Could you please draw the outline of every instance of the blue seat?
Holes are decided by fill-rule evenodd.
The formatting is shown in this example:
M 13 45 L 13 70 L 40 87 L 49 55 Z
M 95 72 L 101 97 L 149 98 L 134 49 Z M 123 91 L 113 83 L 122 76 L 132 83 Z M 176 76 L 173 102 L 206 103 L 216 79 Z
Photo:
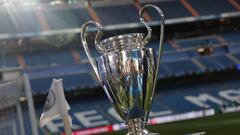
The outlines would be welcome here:
M 177 51 L 175 52 L 163 53 L 161 61 L 164 62 L 168 62 L 175 61 L 185 59 L 191 58 L 189 57 L 189 53 L 186 51 Z
M 36 95 L 47 94 L 49 89 L 50 89 L 51 85 L 51 84 L 53 77 L 45 77 L 43 78 L 38 78 L 30 79 L 30 82 L 32 90 L 33 95 Z
M 58 76 L 58 75 L 46 77 L 40 78 L 30 78 L 30 82 L 32 87 L 33 93 L 35 95 L 42 94 L 46 94 L 51 85 L 52 79 L 55 78 L 57 79 L 62 78 L 63 80 L 64 89 L 68 91 L 79 89 L 82 89 L 96 87 L 99 85 L 90 75 L 90 74 L 86 72 L 87 73 L 71 74 L 67 75 L 62 75 Z
M 86 88 L 91 88 L 96 87 L 98 86 L 98 82 L 97 82 L 90 76 L 89 72 L 83 72 L 83 73 L 68 75 L 66 75 L 62 76 L 62 77 L 64 81 L 64 87 L 68 90 L 73 90 L 79 88 L 83 89 Z
M 36 68 L 32 68 L 24 69 L 24 72 L 29 74 L 30 78 L 41 78 L 55 76 L 59 76 L 67 74 L 77 74 L 81 73 L 90 72 L 91 70 L 91 65 L 89 64 L 75 64 L 73 65 L 66 65 L 47 67 Z
M 75 13 L 70 9 L 63 9 L 59 10 L 43 10 L 43 14 L 46 19 L 46 20 L 48 24 L 49 29 L 53 30 L 64 29 L 71 28 L 75 28 L 80 26 L 79 24 L 79 20 Z
M 29 67 L 42 66 L 46 66 L 51 64 L 51 61 L 47 58 L 46 57 L 50 54 L 44 55 L 42 54 L 44 53 L 38 52 L 27 52 L 23 53 L 23 55 L 26 63 Z
M 211 58 L 221 64 L 221 66 L 223 69 L 227 68 L 231 68 L 235 66 L 237 64 L 235 62 L 230 59 L 225 55 L 220 55 L 222 56 L 216 56 Z
M 227 33 L 223 33 L 221 34 L 227 42 L 231 43 L 240 42 L 240 36 L 239 32 L 231 32 Z
M 74 63 L 74 61 L 71 54 L 69 50 L 65 49 L 66 50 L 49 50 L 49 51 L 27 52 L 23 53 L 23 55 L 25 59 L 27 65 L 31 67 L 40 66 L 55 65 L 72 64 Z
M 187 74 L 191 74 L 197 72 L 201 71 L 200 70 L 192 61 L 185 59 L 187 60 L 180 60 L 178 61 L 165 63 L 169 69 L 173 72 L 175 76 L 181 76 Z
M 15 55 L 16 54 L 2 54 L 4 55 L 0 55 L 0 67 L 1 69 L 12 68 L 16 68 L 20 66 Z
M 79 8 L 75 9 L 71 9 L 72 11 L 76 16 L 78 18 L 79 26 L 83 26 L 81 25 L 87 21 L 92 20 L 91 16 L 89 14 L 85 8 Z
M 200 13 L 200 15 L 202 15 L 217 14 L 221 13 L 232 12 L 236 11 L 235 7 L 232 6 L 231 3 L 226 0 L 188 0 L 189 2 L 198 13 Z
M 83 63 L 88 62 L 89 62 L 88 58 L 82 46 L 82 45 L 77 48 L 76 49 L 78 52 L 80 56 L 81 62 L 85 62 Z M 101 55 L 96 49 L 95 47 L 91 47 L 89 48 L 93 57 L 95 58 Z
M 23 71 L 29 75 L 29 76 L 33 91 L 34 94 L 45 94 L 50 87 L 53 78 L 63 78 L 63 82 L 65 90 L 75 90 L 79 88 L 81 89 L 88 88 L 96 87 L 99 85 L 95 77 L 90 75 L 91 71 L 91 68 L 89 64 L 83 64 L 79 65 L 59 66 L 54 67 L 50 67 L 30 69 L 26 69 Z
M 163 1 L 159 2 L 143 2 L 142 6 L 143 5 L 148 4 L 150 3 L 156 5 L 163 10 L 164 14 L 167 20 L 168 19 L 173 18 L 188 17 L 192 16 L 184 6 L 178 1 Z M 160 18 L 157 12 L 152 10 L 149 10 L 148 12 L 150 16 L 153 20 L 159 20 Z
M 240 44 L 238 43 L 230 43 L 230 45 L 228 45 L 228 52 L 231 53 L 236 53 L 240 52 L 240 45 L 239 47 Z
M 108 6 L 98 7 L 94 7 L 94 9 L 99 17 L 100 17 L 104 25 L 120 24 L 129 23 L 139 22 L 139 17 L 137 9 L 132 5 L 128 4 L 130 5 L 118 5 Z
M 221 70 L 222 69 L 222 65 L 215 60 L 210 58 L 206 56 L 207 57 L 204 57 L 198 58 L 199 62 L 200 62 L 205 66 L 207 70 L 212 71 L 216 70 L 214 71 Z
M 240 53 L 237 53 L 233 54 L 233 56 L 235 56 L 240 62 Z
M 165 52 L 170 51 L 174 51 L 175 50 L 169 43 L 165 42 L 163 44 L 163 51 Z M 157 50 L 159 47 L 159 42 L 158 41 L 154 41 L 149 43 L 145 46 L 148 47 L 153 48 Z
M 159 67 L 159 71 L 158 75 L 160 75 L 157 77 L 162 78 L 164 78 L 172 76 L 173 74 L 171 70 L 172 69 L 169 69 L 165 63 L 161 63 Z
M 175 42 L 178 44 L 178 46 L 179 44 L 181 48 L 188 48 L 193 47 L 197 48 L 195 47 L 213 46 L 220 43 L 216 38 L 212 37 L 207 37 L 205 38 L 196 38 L 196 39 L 194 38 L 190 39 L 192 38 L 188 39 L 183 39 Z

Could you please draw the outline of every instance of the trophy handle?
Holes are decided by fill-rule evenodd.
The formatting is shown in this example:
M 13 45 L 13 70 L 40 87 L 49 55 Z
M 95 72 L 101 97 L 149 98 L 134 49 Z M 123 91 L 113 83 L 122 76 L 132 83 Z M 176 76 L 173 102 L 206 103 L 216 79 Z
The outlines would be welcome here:
M 87 30 L 90 25 L 94 25 L 96 26 L 98 30 L 94 41 L 95 47 L 100 53 L 104 53 L 104 49 L 102 47 L 100 43 L 100 38 L 102 37 L 103 33 L 103 29 L 102 24 L 101 26 L 98 22 L 94 21 L 89 21 L 85 23 L 82 26 L 80 35 L 82 44 L 83 44 L 83 47 L 90 62 L 90 64 L 91 64 L 96 75 L 98 80 L 99 80 L 100 84 L 103 88 L 107 96 L 110 100 L 112 103 L 113 101 L 113 100 L 107 91 L 107 89 L 103 84 L 100 77 L 98 70 L 96 61 L 93 58 L 90 52 L 87 41 Z
M 145 5 L 139 12 L 141 24 L 142 22 L 146 27 L 148 31 L 148 33 L 144 40 L 145 44 L 146 43 L 150 40 L 152 34 L 152 30 L 147 24 L 143 18 L 143 14 L 146 9 L 152 7 L 150 8 L 154 8 L 157 11 L 160 16 L 160 26 L 161 24 L 160 31 L 160 40 L 159 45 L 158 56 L 156 69 L 156 73 L 158 73 L 160 61 L 161 60 L 162 50 L 164 35 L 164 16 L 163 12 L 160 8 L 156 6 L 151 4 L 146 4 L 148 5 Z M 153 88 L 155 89 L 156 85 L 155 86 L 157 79 L 157 74 L 154 81 L 155 83 Z
M 97 22 L 93 21 L 89 21 L 87 22 L 82 25 L 81 32 L 80 37 L 81 35 L 81 39 L 83 46 L 83 47 L 89 60 L 98 79 L 100 80 L 100 77 L 97 69 L 97 65 L 95 60 L 93 58 L 90 52 L 87 41 L 87 30 L 90 25 L 95 25 L 97 27 L 98 31 L 97 33 L 94 41 L 95 47 L 99 52 L 103 52 L 103 50 L 100 45 L 99 43 L 103 33 L 103 29 L 101 25 Z M 101 81 L 100 82 L 101 84 Z
M 148 4 L 144 6 L 143 7 L 139 12 L 140 18 L 140 22 L 144 24 L 148 31 L 148 33 L 146 37 L 145 36 L 144 41 L 145 45 L 150 39 L 152 35 L 152 30 L 147 24 L 143 18 L 143 14 L 146 9 L 152 7 L 150 8 L 154 8 L 157 11 L 160 16 L 160 32 L 159 39 L 160 37 L 159 45 L 158 54 L 156 70 L 156 75 L 154 79 L 153 89 L 154 91 L 156 87 L 156 83 L 158 78 L 158 72 L 161 58 L 162 54 L 162 50 L 164 35 L 164 16 L 163 12 L 160 8 L 156 6 L 151 4 Z M 144 119 L 146 125 L 148 118 L 148 115 L 146 115 L 147 118 Z M 151 93 L 154 94 L 154 93 L 155 92 Z

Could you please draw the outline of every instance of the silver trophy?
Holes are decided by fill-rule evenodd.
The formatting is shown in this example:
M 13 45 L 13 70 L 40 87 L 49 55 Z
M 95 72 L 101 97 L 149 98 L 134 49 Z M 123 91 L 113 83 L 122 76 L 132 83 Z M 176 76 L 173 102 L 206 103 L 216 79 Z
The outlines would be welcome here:
M 98 23 L 93 21 L 89 21 L 85 23 L 82 27 L 81 32 L 81 39 L 84 49 L 96 75 L 100 82 L 100 83 L 116 111 L 124 121 L 128 130 L 128 135 L 142 135 L 157 134 L 155 133 L 150 133 L 145 127 L 147 123 L 150 110 L 153 99 L 157 78 L 161 55 L 164 31 L 164 16 L 162 11 L 158 7 L 154 5 L 148 4 L 143 7 L 139 12 L 140 16 L 140 20 L 146 27 L 148 31 L 146 36 L 142 33 L 131 33 L 114 36 L 100 41 L 103 32 L 102 26 Z M 158 52 L 152 48 L 148 48 L 146 45 L 150 39 L 152 34 L 152 30 L 147 24 L 142 17 L 145 10 L 150 7 L 156 9 L 159 14 L 161 18 L 160 23 L 161 24 L 160 31 L 160 39 L 159 48 Z M 96 26 L 98 30 L 94 41 L 95 47 L 102 56 L 97 57 L 94 59 L 91 54 L 87 42 L 87 34 L 86 32 L 88 28 L 92 24 Z

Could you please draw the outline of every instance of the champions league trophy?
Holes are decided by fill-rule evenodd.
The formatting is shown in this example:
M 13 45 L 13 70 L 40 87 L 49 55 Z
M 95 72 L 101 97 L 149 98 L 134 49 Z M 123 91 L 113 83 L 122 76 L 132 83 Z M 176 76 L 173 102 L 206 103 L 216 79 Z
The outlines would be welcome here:
M 102 34 L 102 26 L 98 23 L 93 21 L 89 21 L 85 23 L 82 27 L 81 34 L 81 38 L 84 49 L 98 79 L 99 79 L 100 83 L 116 111 L 125 122 L 126 126 L 128 129 L 128 135 L 159 135 L 156 133 L 150 133 L 145 127 L 147 123 L 150 110 L 153 99 L 155 88 L 157 82 L 157 78 L 161 55 L 164 31 L 164 17 L 163 13 L 157 6 L 148 4 L 143 7 L 139 12 L 140 16 L 140 21 L 147 27 L 148 32 L 145 38 L 143 33 L 131 33 L 120 35 L 114 36 L 100 41 Z M 150 39 L 152 34 L 152 30 L 147 24 L 142 17 L 145 9 L 150 7 L 156 9 L 159 14 L 161 18 L 160 22 L 161 26 L 160 31 L 160 41 L 158 53 L 152 48 L 148 48 L 146 45 Z M 86 32 L 90 24 L 94 25 L 98 28 L 98 32 L 95 38 L 95 46 L 99 53 L 103 54 L 102 55 L 94 59 L 91 54 L 88 46 L 86 37 Z

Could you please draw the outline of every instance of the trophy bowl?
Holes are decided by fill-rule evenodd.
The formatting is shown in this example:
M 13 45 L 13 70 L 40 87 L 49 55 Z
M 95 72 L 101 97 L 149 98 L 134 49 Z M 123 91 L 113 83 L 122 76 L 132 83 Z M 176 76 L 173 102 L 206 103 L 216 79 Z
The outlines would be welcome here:
M 148 4 L 144 6 L 139 12 L 140 16 L 140 20 L 146 27 L 148 31 L 146 38 L 143 33 L 129 33 L 110 37 L 100 41 L 102 34 L 102 27 L 99 23 L 92 21 L 87 22 L 82 26 L 81 35 L 82 44 L 95 73 L 100 83 L 109 99 L 114 107 L 116 111 L 124 121 L 128 129 L 128 135 L 142 135 L 157 134 L 155 133 L 151 133 L 144 128 L 147 123 L 149 114 L 154 95 L 161 55 L 164 30 L 164 17 L 162 12 L 157 6 Z M 152 7 L 157 10 L 161 18 L 160 22 L 161 26 L 160 33 L 160 41 L 159 48 L 158 52 L 152 48 L 145 47 L 151 37 L 152 31 L 142 17 L 143 12 L 147 7 Z M 99 57 L 93 58 L 91 54 L 87 42 L 86 37 L 86 32 L 90 24 L 94 24 L 98 28 L 98 32 L 95 38 L 95 46 L 98 51 L 101 55 Z

